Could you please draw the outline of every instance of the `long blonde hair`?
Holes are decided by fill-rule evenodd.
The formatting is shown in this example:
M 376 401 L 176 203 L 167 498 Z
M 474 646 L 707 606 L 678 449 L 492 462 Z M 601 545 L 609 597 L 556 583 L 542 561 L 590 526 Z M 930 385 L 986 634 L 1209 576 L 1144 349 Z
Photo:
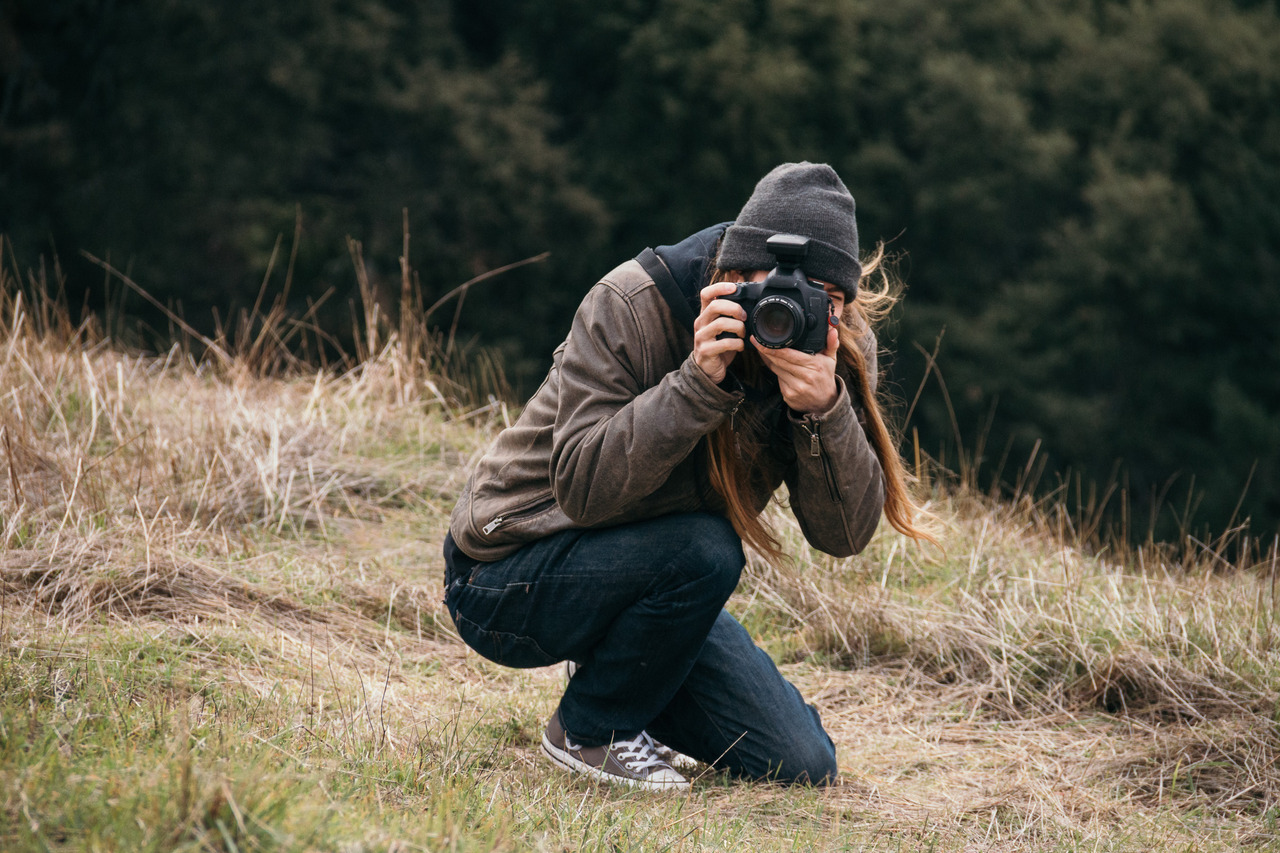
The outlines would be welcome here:
M 871 384 L 862 338 L 880 323 L 898 301 L 900 288 L 885 258 L 884 248 L 882 243 L 863 263 L 863 273 L 854 299 L 847 301 L 841 319 L 837 360 L 855 379 L 855 386 L 848 389 L 865 413 L 865 430 L 884 474 L 885 498 L 883 512 L 893 528 L 917 540 L 936 541 L 927 531 L 915 523 L 917 509 L 908 493 L 909 476 Z M 712 431 L 708 441 L 709 475 L 712 485 L 725 501 L 728 517 L 741 539 L 774 564 L 782 560 L 783 554 L 778 538 L 761 515 L 763 508 L 749 504 L 748 466 L 761 448 L 742 444 L 731 418 Z M 740 271 L 716 270 L 711 282 L 734 280 L 740 275 Z M 747 363 L 745 370 L 763 369 Z

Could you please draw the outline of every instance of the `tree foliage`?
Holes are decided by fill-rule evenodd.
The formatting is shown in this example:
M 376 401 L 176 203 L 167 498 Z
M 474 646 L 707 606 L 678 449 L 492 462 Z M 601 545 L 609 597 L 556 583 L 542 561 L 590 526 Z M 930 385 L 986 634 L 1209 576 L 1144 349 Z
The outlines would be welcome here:
M 1204 494 L 1198 522 L 1222 528 L 1238 505 L 1266 530 L 1280 522 L 1280 396 L 1274 335 L 1280 316 L 1280 22 L 1275 3 L 1216 0 L 900 0 L 654 0 L 515 2 L 511 0 L 307 0 L 285 5 L 249 0 L 204 5 L 190 0 L 5 0 L 0 3 L 0 226 L 23 256 L 105 256 L 198 322 L 213 308 L 253 299 L 278 237 L 302 223 L 292 290 L 300 301 L 354 286 L 346 238 L 359 240 L 376 278 L 395 279 L 408 210 L 414 264 L 430 302 L 476 274 L 550 249 L 551 260 L 486 282 L 488 300 L 469 300 L 460 327 L 505 352 L 514 378 L 531 387 L 586 286 L 620 260 L 734 214 L 759 176 L 781 160 L 830 161 L 856 194 L 864 246 L 883 240 L 902 255 L 910 293 L 896 330 L 894 380 L 908 398 L 925 378 L 933 350 L 948 393 L 925 392 L 912 420 L 926 450 L 986 447 L 985 470 L 1022 463 L 1037 443 L 1048 467 L 1100 480 L 1118 476 L 1137 504 L 1192 486 Z M 72 280 L 100 287 L 87 272 Z

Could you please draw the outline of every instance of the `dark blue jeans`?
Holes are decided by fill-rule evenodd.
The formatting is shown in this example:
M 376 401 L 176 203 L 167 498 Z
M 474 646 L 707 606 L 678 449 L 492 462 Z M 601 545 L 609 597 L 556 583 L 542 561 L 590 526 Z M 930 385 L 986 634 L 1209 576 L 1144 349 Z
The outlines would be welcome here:
M 529 544 L 509 557 L 488 564 L 469 559 L 446 539 L 446 604 L 463 640 L 486 658 L 511 667 L 541 667 L 568 659 L 581 664 L 560 701 L 561 722 L 575 741 L 596 746 L 646 730 L 661 742 L 697 759 L 747 778 L 819 783 L 833 780 L 837 771 L 834 747 L 818 716 L 723 606 L 736 586 L 745 561 L 740 540 L 727 520 L 713 515 L 687 513 L 604 529 L 568 531 Z

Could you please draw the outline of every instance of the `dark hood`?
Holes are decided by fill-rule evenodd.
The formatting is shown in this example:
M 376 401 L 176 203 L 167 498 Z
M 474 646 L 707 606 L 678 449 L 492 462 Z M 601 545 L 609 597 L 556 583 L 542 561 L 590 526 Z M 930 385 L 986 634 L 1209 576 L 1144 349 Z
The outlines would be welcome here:
M 658 246 L 654 251 L 668 269 L 696 317 L 701 307 L 699 294 L 709 278 L 708 267 L 714 259 L 718 244 L 726 229 L 733 222 L 725 222 L 704 229 L 673 245 Z

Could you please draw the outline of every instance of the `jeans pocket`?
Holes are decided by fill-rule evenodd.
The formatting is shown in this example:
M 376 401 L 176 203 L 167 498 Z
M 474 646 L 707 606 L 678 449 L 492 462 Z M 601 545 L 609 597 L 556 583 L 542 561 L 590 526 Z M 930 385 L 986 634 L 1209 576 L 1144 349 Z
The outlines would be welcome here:
M 460 635 L 469 647 L 484 657 L 496 663 L 515 668 L 538 668 L 558 663 L 559 659 L 549 654 L 532 638 L 511 633 L 487 629 L 455 612 L 454 621 Z

